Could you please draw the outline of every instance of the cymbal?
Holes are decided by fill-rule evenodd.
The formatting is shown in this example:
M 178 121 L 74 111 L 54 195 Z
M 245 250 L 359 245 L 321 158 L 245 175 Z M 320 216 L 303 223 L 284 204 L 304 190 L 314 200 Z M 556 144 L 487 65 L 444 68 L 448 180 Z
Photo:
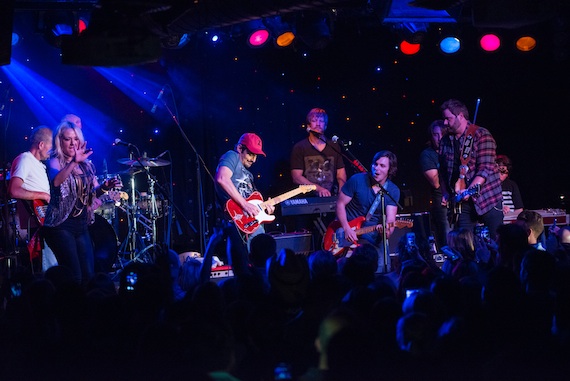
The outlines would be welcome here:
M 163 159 L 151 158 L 140 158 L 140 164 L 138 160 L 134 159 L 127 158 L 123 158 L 116 161 L 121 164 L 132 166 L 139 166 L 140 168 L 142 162 L 142 166 L 147 167 L 155 167 L 166 166 L 172 164 L 168 161 Z
M 139 173 L 143 172 L 143 170 L 140 166 L 136 167 L 131 166 L 125 170 L 121 171 L 119 171 L 119 174 L 127 174 L 133 176 Z

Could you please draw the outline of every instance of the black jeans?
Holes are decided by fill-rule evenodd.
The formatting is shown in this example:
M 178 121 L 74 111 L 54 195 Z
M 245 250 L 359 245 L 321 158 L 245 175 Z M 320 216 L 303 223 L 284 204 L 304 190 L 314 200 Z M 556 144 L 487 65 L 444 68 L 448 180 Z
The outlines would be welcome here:
M 450 229 L 448 218 L 448 209 L 441 205 L 442 199 L 441 191 L 438 195 L 435 191 L 432 197 L 433 203 L 430 212 L 431 227 L 437 244 L 437 248 L 439 249 L 442 247 L 447 245 L 447 235 Z
M 59 265 L 67 267 L 72 271 L 74 280 L 82 284 L 87 283 L 94 275 L 94 258 L 92 241 L 89 233 L 86 218 L 68 218 L 63 223 L 56 227 L 43 227 L 43 233 L 46 241 L 54 253 Z
M 496 236 L 496 232 L 499 226 L 503 224 L 502 202 L 498 202 L 491 210 L 480 216 L 477 214 L 472 200 L 471 199 L 466 202 L 462 203 L 462 208 L 461 213 L 458 218 L 457 226 L 461 228 L 466 228 L 473 231 L 477 223 L 481 222 L 489 228 L 489 232 L 490 238 L 494 240 Z

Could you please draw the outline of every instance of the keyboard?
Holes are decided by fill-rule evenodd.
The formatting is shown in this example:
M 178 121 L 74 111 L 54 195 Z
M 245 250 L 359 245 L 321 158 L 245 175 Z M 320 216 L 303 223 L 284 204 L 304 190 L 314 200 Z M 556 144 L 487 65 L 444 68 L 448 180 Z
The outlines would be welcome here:
M 336 209 L 337 196 L 333 196 L 329 197 L 315 197 L 297 198 L 286 200 L 281 203 L 281 211 L 283 216 L 292 215 L 313 214 L 334 213 Z

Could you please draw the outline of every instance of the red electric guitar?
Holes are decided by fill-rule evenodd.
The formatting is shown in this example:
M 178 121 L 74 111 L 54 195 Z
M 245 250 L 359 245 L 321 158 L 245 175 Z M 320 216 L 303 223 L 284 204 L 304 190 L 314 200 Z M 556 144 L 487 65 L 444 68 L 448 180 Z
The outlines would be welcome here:
M 33 213 L 37 220 L 39 224 L 43 226 L 45 220 L 46 212 L 48 205 L 47 201 L 39 199 L 36 199 L 32 200 L 32 205 Z
M 246 216 L 244 213 L 242 208 L 234 201 L 230 198 L 226 203 L 226 210 L 239 229 L 245 233 L 250 234 L 257 230 L 261 224 L 273 221 L 276 217 L 274 215 L 270 215 L 265 212 L 265 207 L 269 205 L 273 206 L 292 197 L 302 193 L 306 193 L 316 189 L 316 185 L 301 185 L 296 189 L 292 190 L 276 197 L 268 200 L 264 202 L 261 194 L 257 191 L 251 194 L 246 201 L 259 207 L 260 211 L 256 216 Z
M 338 220 L 334 220 L 328 226 L 323 239 L 323 249 L 330 251 L 336 256 L 340 256 L 346 252 L 350 247 L 354 247 L 357 245 L 349 242 L 345 239 L 344 230 Z M 362 224 L 365 220 L 365 216 L 361 216 L 349 221 L 349 226 L 354 230 L 358 236 L 375 231 L 381 232 L 384 226 L 380 224 L 361 228 Z M 409 228 L 413 227 L 413 221 L 408 219 L 399 219 L 391 223 L 388 223 L 388 227 L 405 228 Z

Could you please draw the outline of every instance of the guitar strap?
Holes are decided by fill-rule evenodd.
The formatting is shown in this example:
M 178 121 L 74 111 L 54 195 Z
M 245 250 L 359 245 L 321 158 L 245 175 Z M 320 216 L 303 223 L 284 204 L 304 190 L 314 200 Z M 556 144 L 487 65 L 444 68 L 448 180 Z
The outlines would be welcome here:
M 33 207 L 33 201 L 31 200 L 18 199 L 23 205 L 26 211 L 27 212 L 28 212 L 30 216 L 32 216 L 39 220 L 39 217 L 38 217 L 36 212 Z
M 370 221 L 375 211 L 379 205 L 381 200 L 382 195 L 382 191 L 379 191 L 377 194 L 375 199 L 367 213 L 366 217 L 366 221 Z
M 469 169 L 467 164 L 473 147 L 473 143 L 475 131 L 477 130 L 478 126 L 474 124 L 470 124 L 467 129 L 465 135 L 460 152 L 460 156 L 459 177 L 455 185 L 455 189 L 456 193 L 460 190 L 466 189 L 467 187 L 465 180 L 466 175 Z

